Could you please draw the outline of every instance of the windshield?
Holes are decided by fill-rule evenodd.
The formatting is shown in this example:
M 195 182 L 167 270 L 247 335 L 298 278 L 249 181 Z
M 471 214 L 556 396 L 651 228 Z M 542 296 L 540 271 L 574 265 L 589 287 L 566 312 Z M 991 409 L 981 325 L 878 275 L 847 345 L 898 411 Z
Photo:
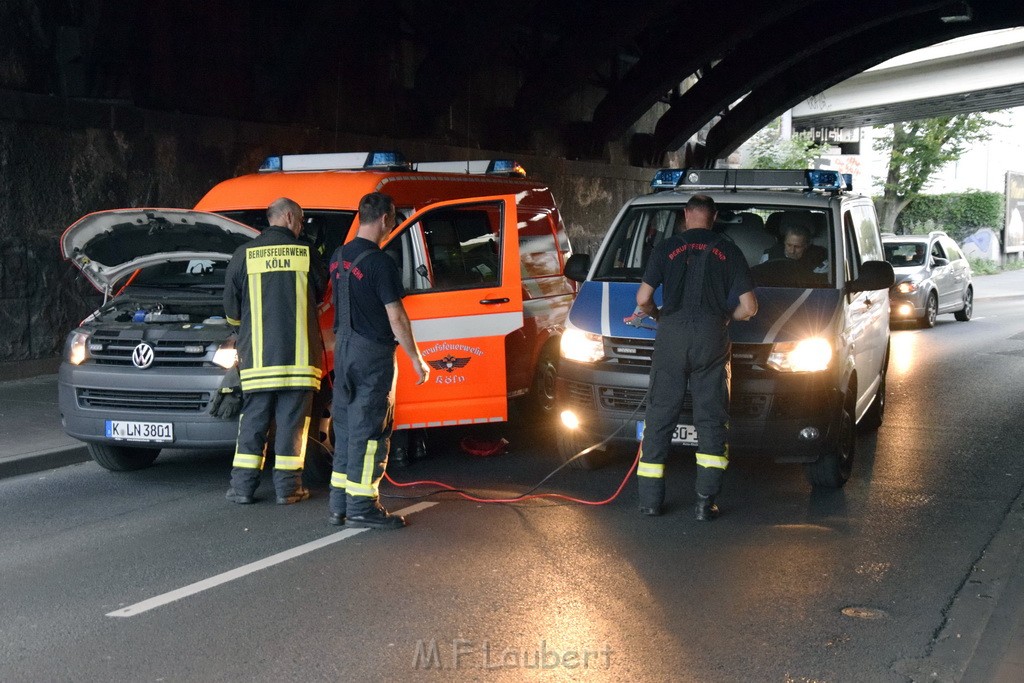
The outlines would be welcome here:
M 756 285 L 770 287 L 834 287 L 832 223 L 827 211 L 765 205 L 738 205 L 720 204 L 714 230 L 727 240 L 734 242 L 743 254 L 751 270 Z M 659 242 L 683 229 L 683 204 L 661 206 L 639 206 L 630 208 L 615 226 L 595 270 L 594 279 L 600 281 L 640 281 L 652 250 Z
M 135 291 L 146 289 L 188 289 L 198 291 L 214 291 L 219 295 L 223 287 L 228 261 L 219 259 L 193 259 L 163 262 L 137 269 L 115 284 L 113 289 L 116 294 L 128 289 Z
M 304 209 L 304 224 L 302 238 L 313 245 L 315 251 L 324 262 L 328 261 L 337 247 L 344 243 L 355 216 L 354 211 Z M 251 210 L 223 211 L 218 213 L 262 231 L 269 226 L 265 209 L 249 209 Z
M 885 254 L 885 258 L 894 268 L 901 267 L 916 267 L 924 264 L 926 255 L 926 248 L 924 243 L 920 242 L 887 242 L 883 243 Z

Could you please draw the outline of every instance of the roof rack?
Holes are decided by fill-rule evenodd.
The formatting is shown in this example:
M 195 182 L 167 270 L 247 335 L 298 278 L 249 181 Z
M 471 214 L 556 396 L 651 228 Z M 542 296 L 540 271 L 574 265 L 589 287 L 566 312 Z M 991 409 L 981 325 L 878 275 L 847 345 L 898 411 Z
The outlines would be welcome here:
M 526 171 L 517 161 L 509 159 L 484 159 L 480 160 L 429 162 L 413 163 L 413 169 L 418 171 L 433 172 L 462 173 L 476 175 L 493 175 L 515 177 L 526 177 Z
M 737 190 L 744 189 L 773 190 L 798 190 L 840 192 L 852 190 L 852 176 L 834 170 L 820 169 L 793 170 L 755 169 L 659 169 L 652 180 L 651 185 L 654 192 L 672 188 Z
M 372 151 L 363 152 L 280 155 L 268 156 L 259 168 L 259 172 L 286 171 L 362 170 L 408 170 L 410 166 L 401 153 L 396 151 Z

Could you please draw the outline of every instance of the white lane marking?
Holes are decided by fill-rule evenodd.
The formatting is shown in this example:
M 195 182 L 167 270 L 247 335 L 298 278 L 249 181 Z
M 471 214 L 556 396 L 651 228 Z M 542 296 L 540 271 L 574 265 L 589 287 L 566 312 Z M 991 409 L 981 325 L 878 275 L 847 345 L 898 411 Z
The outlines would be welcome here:
M 109 617 L 127 617 L 134 616 L 220 585 L 313 551 L 369 530 L 362 528 L 344 530 L 282 552 L 175 590 L 106 614 Z M 438 504 L 426 501 L 415 504 L 393 513 L 397 515 L 410 515 Z
M 763 343 L 773 343 L 775 339 L 785 324 L 789 321 L 802 304 L 807 300 L 812 293 L 813 289 L 806 289 L 791 305 L 780 317 L 770 329 L 766 335 Z

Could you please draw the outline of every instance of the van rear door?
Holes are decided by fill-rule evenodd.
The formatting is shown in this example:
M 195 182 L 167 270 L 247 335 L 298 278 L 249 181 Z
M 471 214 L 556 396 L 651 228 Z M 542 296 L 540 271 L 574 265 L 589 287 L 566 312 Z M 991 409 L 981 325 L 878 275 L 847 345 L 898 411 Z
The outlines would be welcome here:
M 507 398 L 505 336 L 523 326 L 523 306 L 515 195 L 507 195 L 439 202 L 413 214 L 389 235 L 382 248 L 397 259 L 407 293 L 404 301 L 418 345 L 432 372 L 427 383 L 418 387 L 406 354 L 400 352 L 395 417 L 395 429 L 507 421 Z

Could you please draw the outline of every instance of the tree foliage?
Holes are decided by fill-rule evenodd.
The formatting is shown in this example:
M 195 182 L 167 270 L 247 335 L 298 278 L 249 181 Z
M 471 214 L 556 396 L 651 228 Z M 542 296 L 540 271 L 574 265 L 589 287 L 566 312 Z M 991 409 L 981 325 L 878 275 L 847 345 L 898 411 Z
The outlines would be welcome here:
M 805 169 L 810 167 L 812 160 L 821 155 L 824 146 L 804 138 L 781 139 L 781 124 L 779 118 L 775 120 L 752 137 L 748 143 L 750 156 L 749 167 L 759 169 Z
M 892 124 L 880 127 L 887 132 L 876 140 L 874 149 L 889 156 L 886 178 L 876 181 L 882 191 L 882 198 L 876 205 L 879 211 L 879 220 L 883 231 L 892 231 L 897 217 L 915 197 L 919 196 L 934 174 L 947 164 L 958 160 L 975 143 L 991 139 L 990 129 L 1001 124 L 983 113 L 967 113 Z
M 944 230 L 955 240 L 959 242 L 980 227 L 987 227 L 999 230 L 1003 223 L 1005 210 L 1003 193 L 993 192 L 970 191 L 965 193 L 954 193 L 935 195 L 917 195 L 899 215 L 895 224 L 896 232 L 906 234 L 924 234 L 934 229 Z

